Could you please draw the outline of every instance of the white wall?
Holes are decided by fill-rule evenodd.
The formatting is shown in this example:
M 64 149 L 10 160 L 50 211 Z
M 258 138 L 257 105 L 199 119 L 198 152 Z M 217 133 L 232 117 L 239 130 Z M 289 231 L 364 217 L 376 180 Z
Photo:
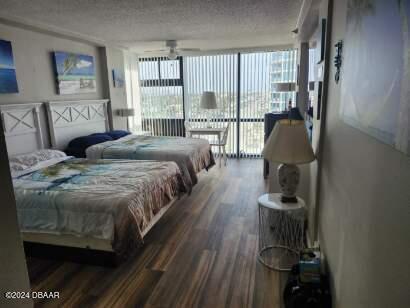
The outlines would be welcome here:
M 342 122 L 339 116 L 340 96 L 340 82 L 337 86 L 333 80 L 335 69 L 331 64 L 327 118 L 324 133 L 324 144 L 319 215 L 319 236 L 321 245 L 325 254 L 332 281 L 333 295 L 336 308 L 383 308 L 387 307 L 402 308 L 409 307 L 410 299 L 410 268 L 409 264 L 410 244 L 410 157 Z M 347 0 L 334 1 L 334 16 L 331 47 L 340 39 L 344 39 L 345 29 Z M 336 51 L 332 48 L 332 60 Z

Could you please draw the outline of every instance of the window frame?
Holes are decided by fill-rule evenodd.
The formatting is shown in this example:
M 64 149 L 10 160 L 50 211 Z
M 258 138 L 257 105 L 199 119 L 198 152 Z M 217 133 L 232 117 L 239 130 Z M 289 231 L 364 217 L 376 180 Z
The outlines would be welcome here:
M 141 87 L 158 87 L 179 86 L 183 87 L 184 86 L 183 79 L 183 60 L 181 56 L 178 56 L 175 60 L 179 62 L 179 78 L 173 79 L 162 79 L 161 76 L 161 62 L 166 61 L 171 61 L 166 57 L 161 57 L 155 58 L 149 57 L 139 58 L 138 62 L 157 62 L 158 66 L 158 79 L 144 79 L 140 80 L 141 84 Z

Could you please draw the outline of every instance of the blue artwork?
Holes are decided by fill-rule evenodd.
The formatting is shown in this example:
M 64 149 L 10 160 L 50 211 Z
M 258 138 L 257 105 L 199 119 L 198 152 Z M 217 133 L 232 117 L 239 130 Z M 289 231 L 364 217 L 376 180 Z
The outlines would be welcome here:
M 94 60 L 92 56 L 63 52 L 54 52 L 54 61 L 59 94 L 67 94 L 90 93 L 96 92 L 96 86 L 95 73 Z
M 343 60 L 341 77 L 342 82 L 341 87 L 342 96 L 340 110 L 341 118 L 348 124 L 368 134 L 410 156 L 410 15 L 410 1 L 406 0 L 387 1 L 383 0 L 348 0 L 346 35 L 343 47 Z
M 125 83 L 124 73 L 122 70 L 118 69 L 113 69 L 112 71 L 113 77 L 113 81 L 115 89 L 116 88 L 123 88 Z
M 16 75 L 13 57 L 12 50 L 11 42 L 2 40 L 0 40 L 0 93 L 18 93 L 18 88 Z

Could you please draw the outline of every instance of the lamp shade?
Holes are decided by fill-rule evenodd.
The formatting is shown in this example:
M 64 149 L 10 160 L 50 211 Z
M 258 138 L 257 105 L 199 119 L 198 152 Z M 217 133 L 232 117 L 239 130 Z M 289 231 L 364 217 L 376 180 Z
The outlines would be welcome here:
M 301 164 L 313 161 L 315 157 L 313 150 L 309 141 L 304 121 L 298 120 L 289 120 L 287 119 L 278 121 L 268 139 L 262 152 L 264 158 L 270 161 L 288 164 Z
M 295 91 L 296 87 L 296 84 L 293 82 L 281 82 L 279 83 L 274 83 L 273 86 L 275 92 L 290 92 Z
M 135 110 L 131 108 L 128 108 L 124 109 L 118 109 L 118 115 L 121 117 L 130 117 L 135 115 Z
M 215 94 L 214 92 L 206 91 L 204 92 L 203 92 L 200 103 L 200 108 L 205 109 L 217 109 L 216 98 Z

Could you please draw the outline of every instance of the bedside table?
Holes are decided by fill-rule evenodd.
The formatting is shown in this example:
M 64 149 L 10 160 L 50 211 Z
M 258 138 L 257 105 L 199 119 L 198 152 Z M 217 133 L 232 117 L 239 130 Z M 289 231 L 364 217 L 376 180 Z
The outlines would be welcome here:
M 305 204 L 304 200 L 298 197 L 298 203 L 282 203 L 280 193 L 274 193 L 272 194 L 265 194 L 258 198 L 259 216 L 259 251 L 258 260 L 264 265 L 271 269 L 281 271 L 289 271 L 293 265 L 297 263 L 299 259 L 299 251 L 304 248 L 304 224 L 306 215 L 305 210 Z

